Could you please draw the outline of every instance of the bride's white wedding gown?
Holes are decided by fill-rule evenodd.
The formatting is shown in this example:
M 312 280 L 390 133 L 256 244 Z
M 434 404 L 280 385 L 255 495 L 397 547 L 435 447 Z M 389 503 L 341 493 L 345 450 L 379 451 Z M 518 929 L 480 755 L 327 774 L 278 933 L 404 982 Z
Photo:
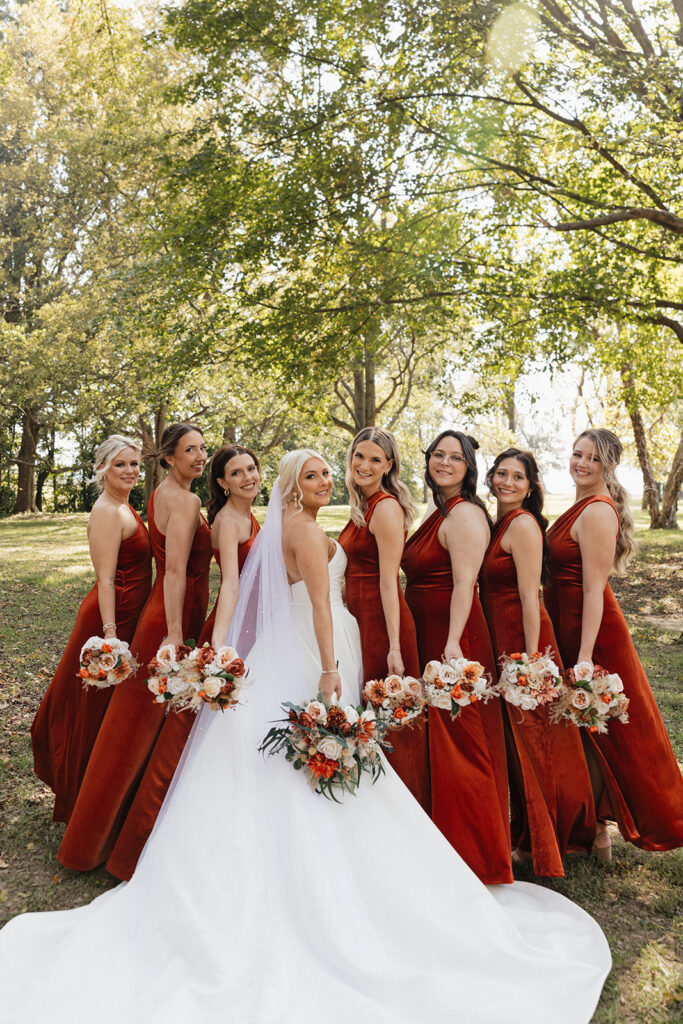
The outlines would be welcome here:
M 611 962 L 608 947 L 599 926 L 576 905 L 546 888 L 523 883 L 486 889 L 463 863 L 390 768 L 374 786 L 364 777 L 356 797 L 345 797 L 341 806 L 313 793 L 303 776 L 278 756 L 265 758 L 255 749 L 279 711 L 280 700 L 309 698 L 318 682 L 320 665 L 305 584 L 291 586 L 292 604 L 277 636 L 260 636 L 248 657 L 253 683 L 247 705 L 225 715 L 204 710 L 195 729 L 190 751 L 132 880 L 76 910 L 19 916 L 0 933 L 0 1022 L 6 1024 L 286 1024 L 299 1020 L 338 1024 L 366 1020 L 381 1024 L 578 1024 L 589 1022 Z M 347 557 L 338 546 L 330 565 L 335 644 L 347 702 L 358 703 L 361 652 L 357 624 L 341 603 L 341 584 Z

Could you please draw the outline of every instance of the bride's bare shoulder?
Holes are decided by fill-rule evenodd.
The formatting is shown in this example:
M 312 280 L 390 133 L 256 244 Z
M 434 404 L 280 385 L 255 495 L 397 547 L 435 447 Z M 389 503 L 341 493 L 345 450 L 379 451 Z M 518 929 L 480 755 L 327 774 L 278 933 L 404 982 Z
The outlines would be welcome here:
M 293 516 L 283 523 L 283 539 L 285 543 L 293 548 L 310 547 L 314 549 L 327 550 L 328 539 L 321 527 L 309 519 L 304 519 Z

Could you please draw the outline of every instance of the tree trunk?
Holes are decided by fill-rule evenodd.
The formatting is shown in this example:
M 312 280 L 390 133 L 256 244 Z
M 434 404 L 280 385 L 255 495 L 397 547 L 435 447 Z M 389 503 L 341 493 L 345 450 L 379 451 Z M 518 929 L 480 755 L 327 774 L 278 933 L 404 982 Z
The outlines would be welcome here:
M 660 517 L 658 488 L 654 476 L 648 450 L 645 427 L 639 407 L 632 367 L 627 364 L 622 366 L 620 372 L 623 388 L 624 401 L 632 426 L 639 464 L 643 478 L 643 507 L 648 510 L 650 517 L 650 528 L 654 528 Z
M 39 511 L 43 512 L 43 490 L 45 482 L 53 471 L 56 447 L 56 428 L 52 426 L 50 432 L 50 439 L 48 444 L 47 459 L 42 465 L 37 474 L 36 497 L 36 504 Z
M 37 404 L 24 407 L 22 417 L 22 436 L 18 458 L 15 460 L 18 466 L 18 476 L 17 495 L 13 511 L 14 513 L 31 512 L 38 512 L 36 501 L 36 455 L 40 432 L 40 408 Z
M 159 448 L 162 436 L 167 424 L 168 405 L 164 403 L 154 412 L 154 422 L 152 426 L 145 418 L 140 417 L 140 425 L 143 443 L 143 452 L 155 451 Z M 152 493 L 162 480 L 165 474 L 163 469 L 157 459 L 153 456 L 143 454 L 143 460 L 145 473 L 144 506 L 143 513 L 145 517 L 149 499 Z
M 507 420 L 508 429 L 513 433 L 517 433 L 517 413 L 515 397 L 515 385 L 513 381 L 506 393 L 505 398 L 505 413 Z
M 674 457 L 671 469 L 666 484 L 660 512 L 655 526 L 659 528 L 673 529 L 678 528 L 676 516 L 679 492 L 683 481 L 683 431 L 680 442 Z

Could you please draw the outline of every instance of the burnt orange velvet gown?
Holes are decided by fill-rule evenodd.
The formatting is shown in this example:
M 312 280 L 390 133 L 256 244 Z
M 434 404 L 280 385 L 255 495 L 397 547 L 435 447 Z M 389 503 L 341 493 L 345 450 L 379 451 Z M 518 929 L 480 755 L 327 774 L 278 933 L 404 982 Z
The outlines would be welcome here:
M 475 704 L 463 709 L 453 722 L 446 711 L 430 708 L 428 714 L 428 738 L 432 820 L 471 869 L 487 884 L 512 882 L 507 769 L 503 721 L 499 699 L 483 704 Z M 420 662 L 423 667 L 429 660 L 440 660 L 448 637 L 451 598 L 453 586 L 450 556 L 438 541 L 438 531 L 443 519 L 436 509 L 407 541 L 402 564 L 407 582 L 405 595 L 416 625 Z M 475 585 L 471 611 L 461 638 L 461 648 L 465 657 L 480 662 L 495 679 L 496 669 L 489 633 Z M 458 496 L 447 502 L 448 511 L 463 499 Z
M 601 769 L 605 786 L 598 814 L 616 821 L 624 838 L 645 850 L 665 850 L 683 846 L 683 780 L 650 686 L 635 649 L 625 618 L 608 583 L 604 592 L 604 611 L 593 653 L 594 662 L 619 675 L 629 700 L 629 724 L 612 722 L 606 734 L 591 733 L 586 729 L 581 730 L 583 741 L 589 745 Z M 609 497 L 596 495 L 579 500 L 553 524 L 548 533 L 553 575 L 544 592 L 546 606 L 553 622 L 560 652 L 567 667 L 575 664 L 580 645 L 583 598 L 583 575 L 580 547 L 570 534 L 571 526 L 590 502 L 602 501 L 617 509 Z
M 53 678 L 43 698 L 31 726 L 31 735 L 35 774 L 56 793 L 52 820 L 68 822 L 101 724 L 115 688 L 84 687 L 78 675 L 81 648 L 90 637 L 103 635 L 103 625 L 99 607 L 97 582 L 81 603 L 71 635 Z M 115 616 L 118 638 L 130 643 L 140 614 L 152 586 L 151 547 L 147 530 L 137 513 L 129 506 L 137 524 L 135 532 L 120 543 L 115 579 Z
M 258 532 L 260 528 L 258 523 L 252 512 L 251 517 L 251 533 L 249 538 L 245 542 L 238 544 L 238 573 L 241 573 L 244 564 Z M 217 600 L 202 630 L 198 643 L 199 647 L 205 643 L 210 643 L 216 616 Z M 220 554 L 218 550 L 213 548 L 213 555 L 220 569 Z
M 379 555 L 376 540 L 369 528 L 374 510 L 382 499 L 398 501 L 393 495 L 380 491 L 370 497 L 365 514 L 366 526 L 359 527 L 350 520 L 339 535 L 339 544 L 343 547 L 348 559 L 346 574 L 346 605 L 358 622 L 361 638 L 364 680 L 386 678 L 389 641 L 380 592 Z M 426 730 L 424 723 L 420 721 L 399 731 L 392 732 L 390 738 L 394 751 L 387 755 L 389 762 L 428 814 L 431 807 L 429 769 Z M 406 674 L 419 678 L 421 674 L 415 626 L 397 577 L 396 583 L 400 613 L 400 646 Z
M 111 873 L 124 880 L 131 877 L 144 844 L 151 831 L 196 716 L 190 711 L 166 714 L 162 705 L 155 704 L 146 684 L 149 663 L 167 632 L 163 593 L 165 566 L 165 536 L 157 529 L 154 519 L 154 493 L 148 505 L 149 532 L 157 568 L 157 575 L 148 601 L 139 619 L 131 647 L 141 667 L 136 674 L 116 687 L 98 734 L 75 806 L 57 855 L 63 865 L 78 870 L 88 870 L 104 862 Z M 212 553 L 209 527 L 201 516 L 188 559 L 182 622 L 185 639 L 198 639 L 205 619 L 209 593 L 209 567 Z
M 507 745 L 511 795 L 511 830 L 513 847 L 532 854 L 535 874 L 545 876 L 564 876 L 562 862 L 567 850 L 590 850 L 596 831 L 596 816 L 589 774 L 578 728 L 570 724 L 551 724 L 548 705 L 532 711 L 522 711 L 501 699 Z M 497 523 L 481 569 L 479 581 L 481 602 L 489 627 L 496 658 L 525 650 L 524 627 L 514 558 L 502 548 L 503 537 L 515 518 L 527 515 L 541 532 L 537 522 L 528 510 L 518 509 L 508 513 Z M 558 668 L 562 667 L 550 618 L 541 603 L 539 594 L 540 624 L 539 650 L 545 652 L 548 646 Z

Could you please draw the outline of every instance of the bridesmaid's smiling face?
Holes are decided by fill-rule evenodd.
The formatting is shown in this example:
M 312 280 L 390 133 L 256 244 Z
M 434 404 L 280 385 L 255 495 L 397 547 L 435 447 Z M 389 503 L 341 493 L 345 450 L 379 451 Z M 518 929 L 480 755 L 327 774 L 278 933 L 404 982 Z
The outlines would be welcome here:
M 140 454 L 138 450 L 132 447 L 126 447 L 116 454 L 110 463 L 104 475 L 105 487 L 116 491 L 124 491 L 128 492 L 134 487 L 138 480 L 140 472 Z
M 429 473 L 440 491 L 447 497 L 458 494 L 467 472 L 467 464 L 460 441 L 456 438 L 447 435 L 440 440 L 438 445 L 429 457 Z
M 521 460 L 515 457 L 511 457 L 501 460 L 494 472 L 491 483 L 491 490 L 501 509 L 506 511 L 520 508 L 529 490 L 529 482 L 524 464 Z
M 181 436 L 178 441 L 172 455 L 167 460 L 175 472 L 181 477 L 192 479 L 197 479 L 202 476 L 207 460 L 207 454 L 206 445 L 202 434 L 195 430 L 191 430 Z
M 603 466 L 598 454 L 595 442 L 586 436 L 578 439 L 573 448 L 570 460 L 570 474 L 576 486 L 584 490 L 604 486 Z
M 353 481 L 367 497 L 381 489 L 383 476 L 390 471 L 393 465 L 393 459 L 388 458 L 380 446 L 373 441 L 361 441 L 355 447 L 351 456 L 351 468 Z
M 330 467 L 321 459 L 317 457 L 312 457 L 305 462 L 299 476 L 298 483 L 303 495 L 303 507 L 315 513 L 320 508 L 329 504 L 333 482 Z
M 217 482 L 223 489 L 228 491 L 231 497 L 245 498 L 253 503 L 258 494 L 260 479 L 259 471 L 252 457 L 247 454 L 239 454 L 232 457 L 225 465 L 222 478 L 218 478 Z

